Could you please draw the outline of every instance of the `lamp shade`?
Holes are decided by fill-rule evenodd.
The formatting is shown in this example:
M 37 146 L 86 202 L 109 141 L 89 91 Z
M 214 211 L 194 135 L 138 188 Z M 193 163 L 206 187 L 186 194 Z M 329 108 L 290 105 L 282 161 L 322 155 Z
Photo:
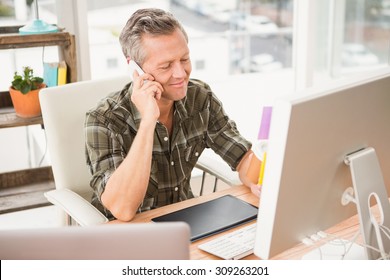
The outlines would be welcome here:
M 30 23 L 20 28 L 19 29 L 19 33 L 23 35 L 36 34 L 40 34 L 57 32 L 58 30 L 58 28 L 56 26 L 52 25 L 50 25 L 39 19 L 35 19 Z
M 38 5 L 38 1 L 36 0 L 35 1 L 35 17 L 37 18 L 30 23 L 20 28 L 19 29 L 19 34 L 25 35 L 36 34 L 40 34 L 57 32 L 58 28 L 55 26 L 48 24 L 45 22 L 39 19 Z

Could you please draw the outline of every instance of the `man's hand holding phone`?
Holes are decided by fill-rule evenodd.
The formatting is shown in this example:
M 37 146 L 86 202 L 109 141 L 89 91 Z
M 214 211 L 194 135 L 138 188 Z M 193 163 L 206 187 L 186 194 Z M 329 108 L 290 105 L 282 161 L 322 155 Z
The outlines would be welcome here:
M 161 84 L 155 81 L 154 77 L 149 74 L 144 72 L 139 65 L 132 60 L 130 60 L 129 64 L 133 78 L 133 91 L 131 101 L 135 104 L 141 115 L 142 119 L 148 120 L 149 118 L 156 122 L 159 117 L 160 113 L 159 109 L 157 105 L 157 100 L 160 100 L 163 89 Z

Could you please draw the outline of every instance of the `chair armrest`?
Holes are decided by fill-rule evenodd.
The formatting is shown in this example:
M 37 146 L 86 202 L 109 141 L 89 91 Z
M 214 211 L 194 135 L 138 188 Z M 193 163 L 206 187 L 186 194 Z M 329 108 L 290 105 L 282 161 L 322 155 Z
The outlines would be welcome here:
M 86 200 L 79 195 L 72 191 L 68 189 L 57 189 L 44 193 L 45 197 L 52 203 L 62 209 L 79 224 L 82 226 L 86 226 L 97 225 L 102 224 L 108 222 L 108 219 L 98 210 L 93 206 Z
M 239 180 L 238 172 L 232 171 L 230 167 L 221 159 L 215 154 L 212 155 L 208 154 L 202 154 L 199 158 L 195 166 L 197 168 L 216 177 L 221 180 L 227 184 L 231 186 L 236 185 L 240 185 L 241 183 L 240 178 Z

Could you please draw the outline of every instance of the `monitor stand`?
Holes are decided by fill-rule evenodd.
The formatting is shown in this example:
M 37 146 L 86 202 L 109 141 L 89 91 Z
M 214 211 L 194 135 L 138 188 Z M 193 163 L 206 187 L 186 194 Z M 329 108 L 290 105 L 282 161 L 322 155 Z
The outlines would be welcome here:
M 348 188 L 344 193 L 342 199 L 342 204 L 345 205 L 353 201 L 356 205 L 359 218 L 360 230 L 365 246 L 361 246 L 354 243 L 346 255 L 344 255 L 346 251 L 344 246 L 351 246 L 351 242 L 347 240 L 333 240 L 305 255 L 302 259 L 370 259 L 389 258 L 390 248 L 390 241 L 381 230 L 380 227 L 390 228 L 390 205 L 379 163 L 377 156 L 373 148 L 366 148 L 346 156 L 345 162 L 350 168 L 352 178 L 353 188 Z M 379 216 L 372 213 L 372 204 L 377 204 L 379 212 Z M 369 247 L 378 248 L 379 251 L 372 249 Z

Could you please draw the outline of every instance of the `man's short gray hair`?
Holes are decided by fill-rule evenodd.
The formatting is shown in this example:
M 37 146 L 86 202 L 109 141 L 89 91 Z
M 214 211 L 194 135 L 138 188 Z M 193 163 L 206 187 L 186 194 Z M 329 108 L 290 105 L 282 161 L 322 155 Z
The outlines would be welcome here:
M 163 10 L 151 8 L 152 9 L 139 9 L 133 14 L 127 22 L 120 35 L 119 40 L 124 54 L 126 58 L 130 58 L 138 63 L 142 65 L 146 56 L 146 54 L 142 47 L 142 36 L 145 34 L 152 35 L 170 35 L 177 29 L 181 30 L 185 37 L 188 43 L 188 37 L 186 32 L 182 26 L 172 14 Z

